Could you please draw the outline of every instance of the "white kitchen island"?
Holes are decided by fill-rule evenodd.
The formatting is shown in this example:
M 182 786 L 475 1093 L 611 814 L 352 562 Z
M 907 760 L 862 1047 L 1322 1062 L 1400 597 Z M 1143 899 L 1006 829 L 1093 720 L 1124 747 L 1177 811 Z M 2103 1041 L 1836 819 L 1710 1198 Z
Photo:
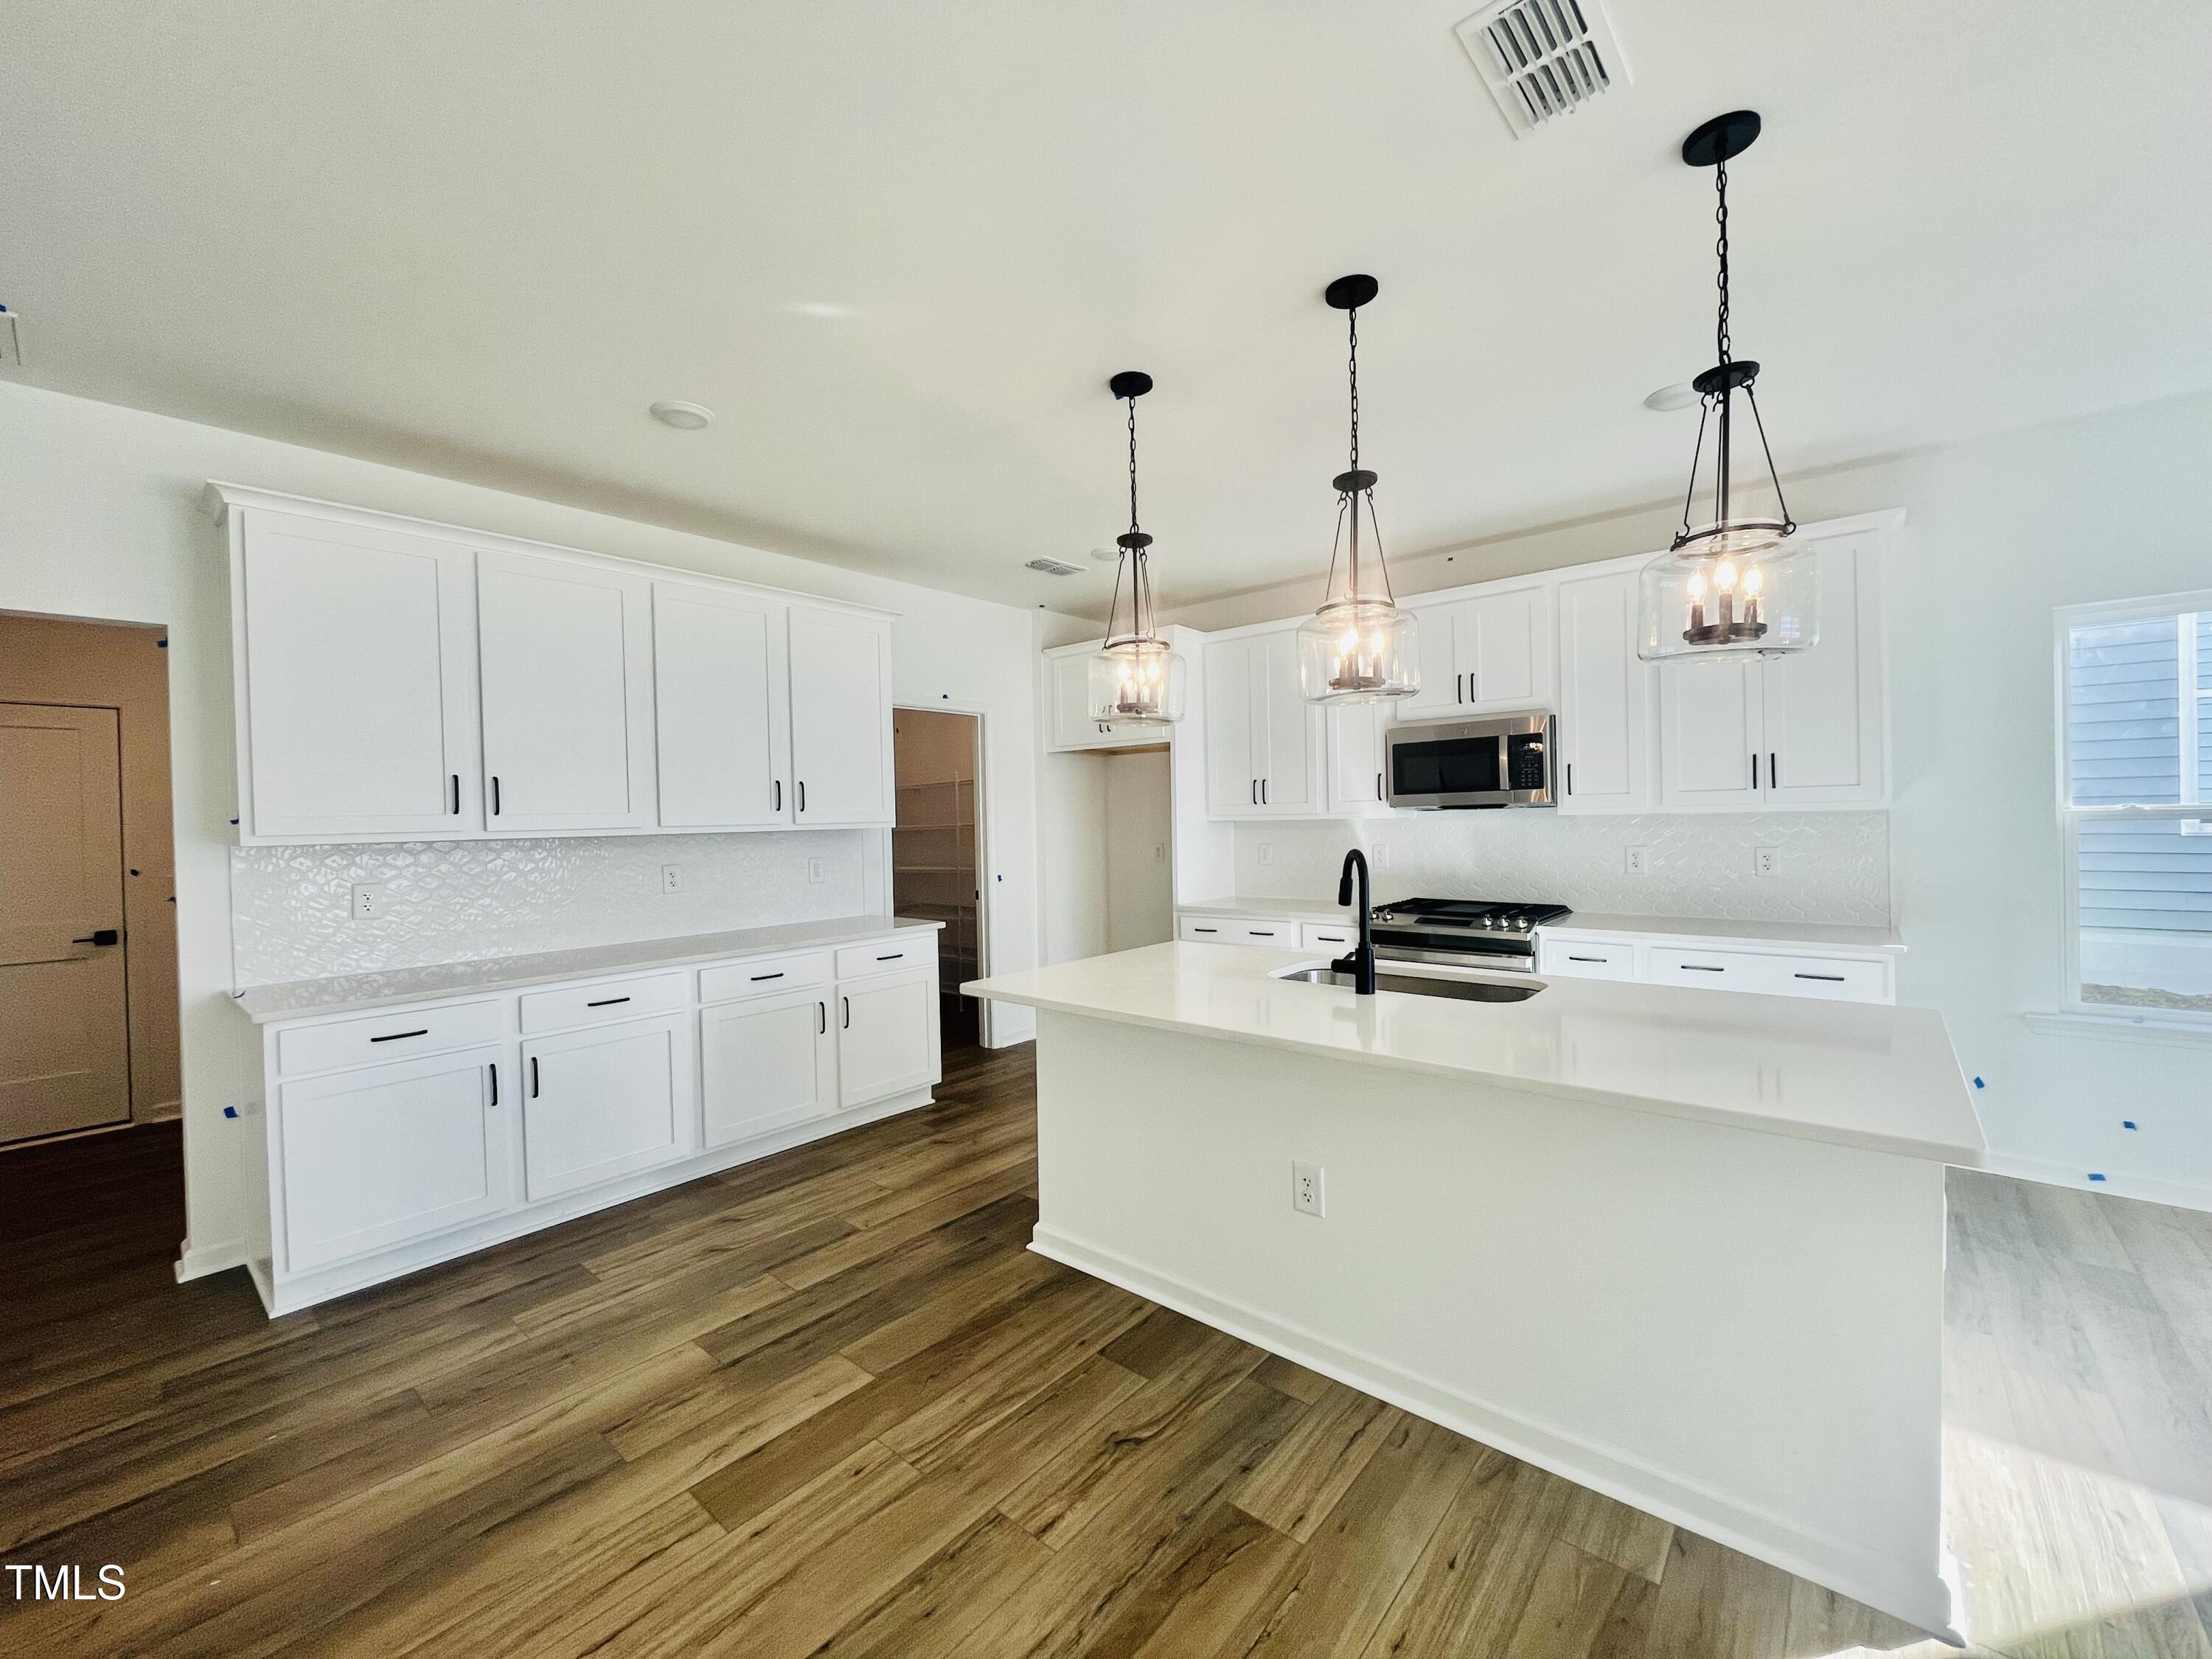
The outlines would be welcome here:
M 1941 1018 L 1935 1012 L 1559 978 L 1524 1002 L 1478 1003 L 1334 988 L 1275 977 L 1321 957 L 1291 951 L 1170 943 L 970 983 L 969 993 L 1037 1008 L 1040 1218 L 1032 1248 L 1607 1494 L 1954 1639 L 1940 1534 L 1943 1166 L 1981 1163 L 1985 1144 Z M 1293 1164 L 1319 1167 L 1323 1214 L 1293 1208 Z

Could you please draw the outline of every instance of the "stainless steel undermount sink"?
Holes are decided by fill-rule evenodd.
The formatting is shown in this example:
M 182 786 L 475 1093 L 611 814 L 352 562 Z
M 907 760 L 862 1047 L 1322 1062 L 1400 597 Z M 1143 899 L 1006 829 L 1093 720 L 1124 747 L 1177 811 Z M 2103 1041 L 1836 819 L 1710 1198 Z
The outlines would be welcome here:
M 1520 983 L 1495 980 L 1471 980 L 1377 972 L 1376 981 L 1377 991 L 1481 1002 L 1516 1002 L 1532 997 L 1546 987 L 1539 981 Z M 1276 976 L 1285 980 L 1352 988 L 1356 982 L 1352 975 L 1323 966 L 1293 969 Z

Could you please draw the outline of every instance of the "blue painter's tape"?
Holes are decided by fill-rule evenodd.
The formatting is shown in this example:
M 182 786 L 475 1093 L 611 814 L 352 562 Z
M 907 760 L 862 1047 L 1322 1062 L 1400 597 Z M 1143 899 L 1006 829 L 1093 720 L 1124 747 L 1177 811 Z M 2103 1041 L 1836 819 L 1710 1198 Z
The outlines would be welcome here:
M 2096 1182 L 2105 1182 L 2107 1177 L 2101 1172 L 2091 1172 L 2087 1176 L 2089 1181 Z
M 236 1119 L 239 1115 L 238 1109 L 234 1106 L 226 1106 L 223 1109 L 223 1114 L 227 1118 Z
M 2133 1131 L 2137 1129 L 2138 1126 L 2133 1120 L 2124 1120 L 2122 1127 L 2127 1130 Z
M 1985 1089 L 1984 1079 L 1978 1075 L 1972 1079 L 1972 1085 L 1978 1090 Z

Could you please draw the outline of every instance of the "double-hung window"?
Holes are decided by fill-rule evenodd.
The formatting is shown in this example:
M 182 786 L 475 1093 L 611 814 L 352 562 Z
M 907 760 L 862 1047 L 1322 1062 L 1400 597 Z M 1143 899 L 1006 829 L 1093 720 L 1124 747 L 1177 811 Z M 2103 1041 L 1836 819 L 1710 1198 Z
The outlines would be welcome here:
M 2163 1018 L 2212 1022 L 2212 591 L 2146 601 L 2078 607 L 2058 612 L 2057 641 L 2060 684 L 2060 803 L 2068 866 L 2069 991 L 2073 1004 L 2084 1009 L 2151 1011 Z

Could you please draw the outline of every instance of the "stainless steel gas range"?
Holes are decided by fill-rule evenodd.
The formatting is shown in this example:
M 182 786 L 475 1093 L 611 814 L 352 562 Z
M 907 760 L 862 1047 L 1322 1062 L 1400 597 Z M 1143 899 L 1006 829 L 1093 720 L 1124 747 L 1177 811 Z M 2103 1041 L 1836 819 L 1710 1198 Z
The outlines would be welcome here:
M 1377 958 L 1533 973 L 1535 963 L 1535 929 L 1571 914 L 1565 905 L 1413 897 L 1393 902 L 1373 912 L 1372 936 Z

